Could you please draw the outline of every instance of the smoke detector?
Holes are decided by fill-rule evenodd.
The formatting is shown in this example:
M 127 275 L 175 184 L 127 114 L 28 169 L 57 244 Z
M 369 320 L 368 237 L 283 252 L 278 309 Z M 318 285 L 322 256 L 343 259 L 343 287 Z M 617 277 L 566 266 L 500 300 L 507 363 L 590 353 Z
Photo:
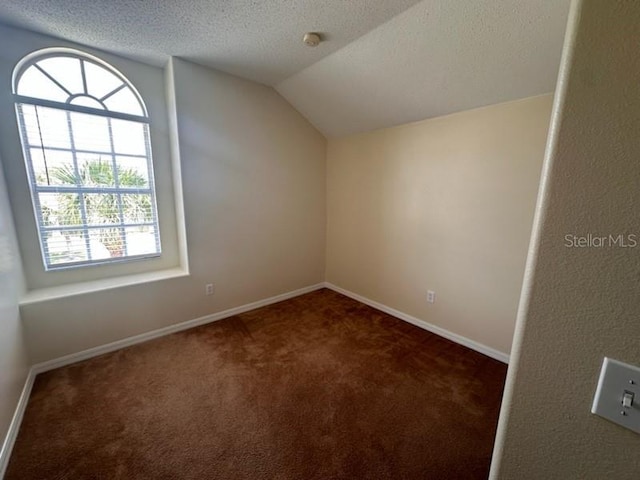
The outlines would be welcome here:
M 313 47 L 317 46 L 321 42 L 321 38 L 319 34 L 317 33 L 312 32 L 308 32 L 303 36 L 303 40 L 304 44 L 308 46 Z

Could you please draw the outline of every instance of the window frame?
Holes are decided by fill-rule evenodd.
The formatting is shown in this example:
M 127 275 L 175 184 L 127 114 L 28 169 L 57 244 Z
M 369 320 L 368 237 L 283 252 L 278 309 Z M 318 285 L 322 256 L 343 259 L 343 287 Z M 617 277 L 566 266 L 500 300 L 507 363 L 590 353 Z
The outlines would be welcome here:
M 144 100 L 133 84 L 113 66 L 97 57 L 79 50 L 67 48 L 46 48 L 31 53 L 21 59 L 15 66 L 12 77 L 12 95 L 34 215 L 43 265 L 45 272 L 73 269 L 80 267 L 116 264 L 161 257 L 162 250 L 151 140 L 151 121 Z M 31 153 L 33 147 L 69 152 L 73 159 L 73 168 L 77 176 L 79 172 L 78 153 L 95 153 L 106 156 L 114 172 L 114 187 L 97 187 L 77 185 L 63 186 L 38 185 Z M 70 148 L 49 147 L 42 145 L 31 145 L 28 140 L 25 120 L 22 110 L 23 106 L 50 108 L 66 112 Z M 74 134 L 71 122 L 71 113 L 87 114 L 107 118 L 109 133 L 110 152 L 99 152 L 75 147 L 73 139 Z M 78 195 L 83 223 L 78 225 L 45 226 L 39 193 L 70 193 Z M 64 230 L 81 231 L 85 244 L 87 260 L 56 264 L 51 262 L 51 255 L 46 244 L 47 232 Z M 38 62 L 55 57 L 75 58 L 80 62 L 84 94 L 74 94 L 39 66 Z M 61 102 L 18 94 L 19 82 L 25 72 L 33 65 L 56 85 L 69 95 L 66 102 Z M 112 119 L 136 122 L 142 125 L 145 148 L 145 155 L 116 153 L 112 128 Z M 120 221 L 116 223 L 92 225 L 88 223 L 84 194 L 116 194 Z M 89 231 L 112 228 L 119 230 L 125 252 L 122 257 L 91 259 L 91 253 Z M 119 185 L 117 155 L 143 158 L 147 161 L 148 187 L 123 187 Z M 88 93 L 84 62 L 88 62 L 106 70 L 116 76 L 123 83 L 99 99 Z M 126 223 L 122 207 L 122 194 L 149 194 L 151 222 Z M 127 256 L 126 228 L 148 226 L 154 229 L 156 252 Z M 130 89 L 141 108 L 142 115 L 109 110 L 103 101 L 125 88 Z M 69 103 L 75 98 L 82 95 L 93 98 L 103 106 L 105 110 Z

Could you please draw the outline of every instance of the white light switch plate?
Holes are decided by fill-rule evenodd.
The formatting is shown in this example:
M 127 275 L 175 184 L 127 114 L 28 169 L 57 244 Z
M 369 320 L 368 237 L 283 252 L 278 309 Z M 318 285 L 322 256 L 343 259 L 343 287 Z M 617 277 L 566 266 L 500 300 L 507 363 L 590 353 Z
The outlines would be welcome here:
M 598 384 L 591 411 L 593 413 L 640 434 L 640 368 L 605 357 L 603 363 Z M 626 393 L 627 399 L 632 398 L 631 406 L 623 407 L 623 399 Z

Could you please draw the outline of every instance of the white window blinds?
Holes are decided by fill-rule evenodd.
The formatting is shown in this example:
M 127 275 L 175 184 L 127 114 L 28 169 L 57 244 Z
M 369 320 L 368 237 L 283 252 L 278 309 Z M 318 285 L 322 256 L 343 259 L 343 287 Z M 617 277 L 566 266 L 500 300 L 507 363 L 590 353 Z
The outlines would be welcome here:
M 127 260 L 159 255 L 161 251 L 153 177 L 153 171 L 148 118 L 144 104 L 135 90 L 123 76 L 95 59 L 78 54 L 46 53 L 18 66 L 14 91 L 17 116 L 45 268 L 51 269 Z

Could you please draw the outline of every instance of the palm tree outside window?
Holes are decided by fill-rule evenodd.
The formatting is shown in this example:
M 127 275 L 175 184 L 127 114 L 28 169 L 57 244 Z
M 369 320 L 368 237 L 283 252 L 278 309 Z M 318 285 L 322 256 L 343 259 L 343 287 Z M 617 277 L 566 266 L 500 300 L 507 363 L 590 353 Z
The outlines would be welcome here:
M 161 251 L 149 130 L 149 118 L 144 102 L 132 84 L 114 68 L 93 56 L 69 49 L 46 49 L 27 56 L 17 66 L 14 72 L 13 90 L 17 116 L 44 264 L 47 270 L 159 256 Z

